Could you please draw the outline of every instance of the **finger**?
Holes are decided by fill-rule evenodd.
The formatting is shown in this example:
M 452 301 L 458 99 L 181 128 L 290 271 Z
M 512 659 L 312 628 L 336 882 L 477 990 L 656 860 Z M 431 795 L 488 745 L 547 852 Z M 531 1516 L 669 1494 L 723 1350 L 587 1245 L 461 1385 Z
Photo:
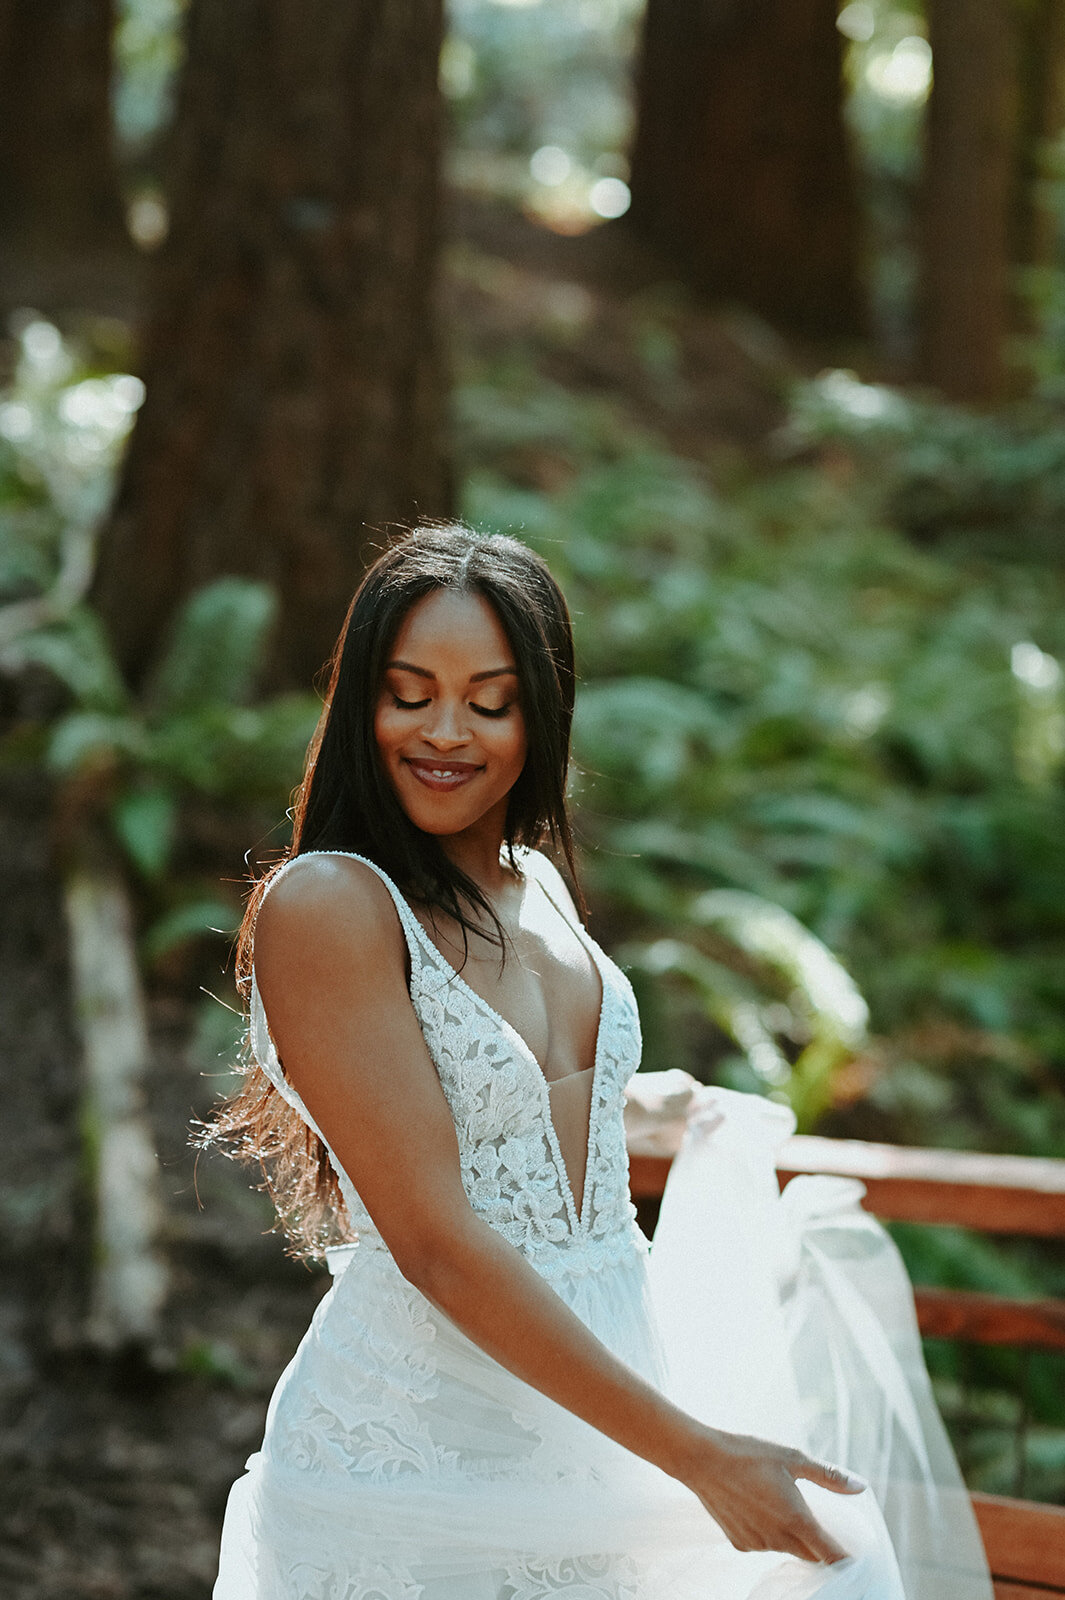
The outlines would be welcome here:
M 847 1558 L 849 1553 L 845 1550 L 818 1524 L 811 1521 L 809 1529 L 804 1531 L 802 1535 L 793 1535 L 797 1547 L 794 1552 L 809 1561 L 826 1563 L 830 1565 Z
M 770 1547 L 813 1563 L 833 1564 L 847 1558 L 848 1553 L 816 1524 L 811 1524 L 809 1529 L 789 1531 L 770 1543 Z
M 833 1464 L 814 1460 L 797 1453 L 786 1465 L 793 1478 L 802 1478 L 838 1493 L 861 1493 L 869 1487 L 867 1481 L 858 1475 Z
M 812 1547 L 814 1552 L 809 1559 L 831 1565 L 848 1559 L 851 1554 L 826 1535 Z
M 803 1548 L 794 1552 L 801 1555 L 804 1559 L 832 1564 L 845 1558 L 848 1554 L 814 1517 L 797 1489 L 789 1485 L 789 1499 L 794 1495 L 789 1516 L 785 1526 L 787 1532 L 796 1544 L 801 1544 Z

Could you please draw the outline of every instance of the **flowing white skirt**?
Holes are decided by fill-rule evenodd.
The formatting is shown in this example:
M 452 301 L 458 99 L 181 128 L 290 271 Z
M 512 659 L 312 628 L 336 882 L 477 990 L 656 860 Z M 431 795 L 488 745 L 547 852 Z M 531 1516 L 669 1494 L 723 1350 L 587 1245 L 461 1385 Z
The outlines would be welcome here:
M 738 1554 L 691 1492 L 574 1417 L 504 1370 L 404 1281 L 386 1251 L 362 1246 L 344 1254 L 342 1269 L 272 1398 L 263 1445 L 230 1493 L 214 1600 L 678 1600 L 991 1600 L 978 1535 L 923 1373 L 908 1282 L 883 1231 L 854 1208 L 854 1186 L 802 1179 L 777 1199 L 771 1153 L 782 1131 L 773 1109 L 745 1096 L 725 1096 L 728 1113 L 719 1127 L 698 1116 L 672 1172 L 651 1257 L 638 1229 L 622 1262 L 553 1283 L 579 1317 L 619 1357 L 709 1423 L 802 1445 L 862 1473 L 873 1487 L 854 1497 L 799 1484 L 813 1510 L 852 1556 L 829 1569 L 772 1553 Z

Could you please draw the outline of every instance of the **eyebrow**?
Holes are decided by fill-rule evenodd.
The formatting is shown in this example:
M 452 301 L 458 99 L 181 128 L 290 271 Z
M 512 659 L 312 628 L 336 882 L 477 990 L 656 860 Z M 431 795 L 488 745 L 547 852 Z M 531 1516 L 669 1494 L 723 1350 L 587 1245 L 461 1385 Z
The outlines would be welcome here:
M 398 660 L 387 663 L 387 670 L 394 670 L 405 671 L 426 679 L 435 679 L 435 673 L 407 662 Z M 510 675 L 517 676 L 517 671 L 515 667 L 505 666 L 473 673 L 470 677 L 470 682 L 480 682 L 503 675 Z

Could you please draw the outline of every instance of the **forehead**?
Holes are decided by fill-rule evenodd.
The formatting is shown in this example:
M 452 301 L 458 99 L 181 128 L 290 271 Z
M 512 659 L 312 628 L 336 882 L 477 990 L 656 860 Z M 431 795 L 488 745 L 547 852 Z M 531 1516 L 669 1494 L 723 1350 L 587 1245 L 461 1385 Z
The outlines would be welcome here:
M 470 674 L 486 669 L 515 665 L 513 652 L 497 613 L 485 598 L 477 593 L 441 588 L 422 598 L 408 612 L 401 623 L 389 654 L 390 659 L 399 658 L 432 671 L 466 667 Z

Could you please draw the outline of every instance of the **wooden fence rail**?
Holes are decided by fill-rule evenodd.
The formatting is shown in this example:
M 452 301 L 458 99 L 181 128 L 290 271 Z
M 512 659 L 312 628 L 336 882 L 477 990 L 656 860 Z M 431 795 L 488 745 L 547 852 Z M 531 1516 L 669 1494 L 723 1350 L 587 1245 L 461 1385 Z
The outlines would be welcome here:
M 798 1174 L 827 1174 L 858 1178 L 866 1187 L 864 1206 L 883 1220 L 953 1225 L 990 1233 L 1065 1239 L 1065 1160 L 909 1148 L 796 1135 L 783 1145 L 777 1165 L 781 1186 Z M 972 1498 L 994 1579 L 997 1600 L 1048 1600 L 1065 1594 L 1065 1508 L 975 1493 Z M 919 1324 L 925 1337 L 1065 1351 L 1065 1300 L 1028 1300 L 969 1291 L 917 1287 L 915 1294 Z M 629 1133 L 631 1191 L 646 1232 L 652 1231 L 671 1162 L 683 1135 L 682 1117 Z

